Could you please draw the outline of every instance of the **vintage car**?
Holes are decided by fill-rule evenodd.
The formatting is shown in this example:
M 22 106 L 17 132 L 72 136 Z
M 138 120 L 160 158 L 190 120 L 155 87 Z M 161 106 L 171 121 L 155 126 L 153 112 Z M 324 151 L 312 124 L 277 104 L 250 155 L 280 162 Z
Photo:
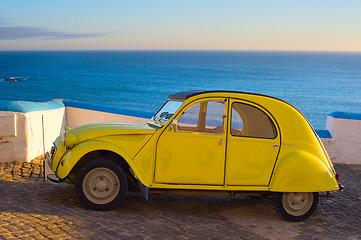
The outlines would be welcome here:
M 151 194 L 157 193 L 178 194 L 221 195 L 225 196 L 254 195 L 273 197 L 276 211 L 286 220 L 299 221 L 306 219 L 316 210 L 320 192 L 339 190 L 338 177 L 320 139 L 304 116 L 294 107 L 288 103 L 279 99 L 259 94 L 227 91 L 187 91 L 170 95 L 169 99 L 149 121 L 146 125 L 119 123 L 109 123 L 89 124 L 69 129 L 55 140 L 51 153 L 47 155 L 47 162 L 53 172 L 45 174 L 49 180 L 56 182 L 68 180 L 74 183 L 78 197 L 87 207 L 97 210 L 105 210 L 117 207 L 130 189 L 137 189 L 142 192 L 147 200 L 151 202 Z

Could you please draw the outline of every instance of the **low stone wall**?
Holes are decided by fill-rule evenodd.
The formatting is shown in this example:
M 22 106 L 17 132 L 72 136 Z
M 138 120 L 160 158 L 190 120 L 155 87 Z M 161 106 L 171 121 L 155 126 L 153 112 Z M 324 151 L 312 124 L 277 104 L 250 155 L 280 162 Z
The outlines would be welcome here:
M 327 151 L 329 156 L 334 163 L 353 164 L 361 164 L 361 114 L 350 113 L 340 112 L 334 112 L 327 116 L 326 129 L 329 133 L 329 137 L 321 138 L 324 145 Z
M 139 111 L 122 108 L 112 107 L 86 103 L 74 101 L 64 100 L 63 101 L 66 107 L 66 120 L 67 126 L 71 128 L 86 124 L 104 122 L 117 122 L 128 123 L 145 124 L 153 115 L 153 113 L 143 111 Z
M 51 148 L 53 140 L 59 135 L 66 124 L 65 113 L 65 107 L 63 103 L 59 101 L 51 101 L 42 103 L 38 103 L 22 101 L 0 101 L 0 162 L 23 161 L 29 162 L 30 161 L 38 156 L 42 155 Z
M 65 127 L 75 127 L 81 125 L 100 122 L 115 122 L 144 124 L 154 114 L 147 112 L 92 104 L 66 100 L 55 100 L 47 102 L 7 101 L 0 100 L 0 162 L 29 162 L 39 156 L 43 155 L 50 150 L 56 137 L 63 133 Z

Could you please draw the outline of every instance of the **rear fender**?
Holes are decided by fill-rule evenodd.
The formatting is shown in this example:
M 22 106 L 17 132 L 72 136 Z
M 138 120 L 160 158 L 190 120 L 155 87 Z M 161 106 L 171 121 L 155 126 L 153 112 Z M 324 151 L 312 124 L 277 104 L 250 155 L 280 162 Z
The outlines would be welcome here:
M 122 157 L 129 165 L 134 176 L 136 178 L 140 177 L 136 168 L 128 155 L 123 150 L 116 146 L 112 144 L 106 142 L 96 141 L 92 141 L 90 142 L 84 142 L 77 145 L 66 153 L 60 161 L 56 171 L 56 175 L 61 179 L 63 179 L 68 176 L 68 175 L 80 159 L 85 155 L 90 152 L 101 150 L 110 151 L 115 153 Z M 139 181 L 143 182 L 140 178 Z
M 309 152 L 301 150 L 302 151 L 294 151 L 279 159 L 274 172 L 270 185 L 270 191 L 281 192 L 312 192 L 329 191 L 338 190 L 339 188 L 335 175 L 317 156 Z

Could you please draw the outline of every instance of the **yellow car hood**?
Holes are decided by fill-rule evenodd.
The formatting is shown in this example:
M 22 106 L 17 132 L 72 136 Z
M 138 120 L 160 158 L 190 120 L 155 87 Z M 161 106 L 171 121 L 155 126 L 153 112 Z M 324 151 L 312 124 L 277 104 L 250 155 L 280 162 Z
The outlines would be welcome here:
M 80 126 L 69 130 L 65 132 L 67 140 L 71 139 L 73 146 L 80 142 L 82 142 L 89 139 L 107 136 L 118 135 L 146 135 L 155 133 L 156 129 L 150 127 L 146 125 L 137 124 L 117 123 L 98 123 L 94 124 L 89 124 Z

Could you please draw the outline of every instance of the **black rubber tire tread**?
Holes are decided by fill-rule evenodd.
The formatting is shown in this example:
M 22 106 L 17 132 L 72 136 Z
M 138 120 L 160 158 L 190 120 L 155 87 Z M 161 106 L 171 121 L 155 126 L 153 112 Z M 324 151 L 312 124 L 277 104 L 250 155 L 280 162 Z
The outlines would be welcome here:
M 114 209 L 118 207 L 125 196 L 127 192 L 127 188 L 128 184 L 126 175 L 120 165 L 115 162 L 111 160 L 105 159 L 95 159 L 88 162 L 83 165 L 79 170 L 76 176 L 75 183 L 75 187 L 78 197 L 82 203 L 90 209 L 102 211 L 103 210 L 110 210 Z M 107 168 L 114 172 L 117 176 L 119 180 L 120 186 L 119 192 L 115 199 L 110 202 L 106 204 L 97 204 L 90 201 L 84 194 L 82 187 L 83 181 L 88 172 L 97 168 Z
M 308 212 L 300 216 L 298 216 L 290 215 L 284 208 L 282 202 L 282 197 L 284 193 L 282 192 L 278 192 L 273 194 L 274 206 L 275 210 L 280 217 L 287 221 L 295 222 L 302 221 L 308 218 L 313 214 L 317 207 L 319 199 L 319 193 L 317 192 L 313 192 L 313 202 L 311 207 Z

